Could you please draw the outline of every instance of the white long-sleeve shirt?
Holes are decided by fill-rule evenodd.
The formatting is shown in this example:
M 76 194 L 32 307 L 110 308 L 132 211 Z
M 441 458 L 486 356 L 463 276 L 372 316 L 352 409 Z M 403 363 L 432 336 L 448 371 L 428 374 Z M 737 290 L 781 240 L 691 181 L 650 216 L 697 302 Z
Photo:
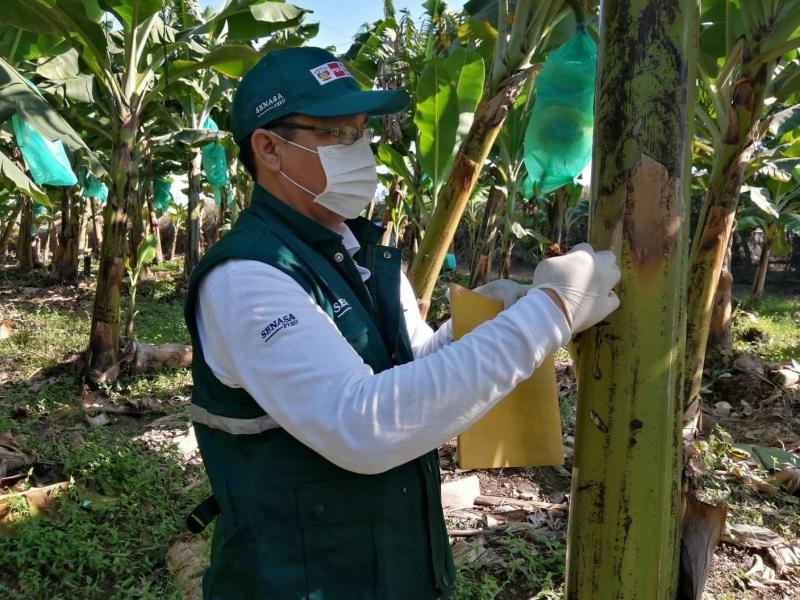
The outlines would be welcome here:
M 469 427 L 538 367 L 547 356 L 569 340 L 570 332 L 566 318 L 547 295 L 536 289 L 494 318 L 453 343 L 449 321 L 434 333 L 421 317 L 412 288 L 404 274 L 401 279 L 401 300 L 415 360 L 376 374 L 353 349 L 330 318 L 292 278 L 276 268 L 257 261 L 233 259 L 214 267 L 200 284 L 196 317 L 204 358 L 215 376 L 228 387 L 244 388 L 273 420 L 291 435 L 338 466 L 357 473 L 371 474 L 383 472 L 426 453 Z M 267 323 L 291 312 L 296 323 L 265 340 L 260 333 Z M 359 249 L 353 234 L 342 229 L 343 243 L 351 256 Z M 363 279 L 369 278 L 369 270 L 358 267 Z

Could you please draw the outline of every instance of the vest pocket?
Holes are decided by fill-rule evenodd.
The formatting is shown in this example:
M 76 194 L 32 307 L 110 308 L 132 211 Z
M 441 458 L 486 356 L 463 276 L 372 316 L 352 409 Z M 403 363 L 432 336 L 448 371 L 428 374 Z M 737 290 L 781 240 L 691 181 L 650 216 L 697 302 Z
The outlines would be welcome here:
M 376 536 L 383 537 L 381 531 L 394 514 L 402 514 L 408 511 L 419 513 L 413 508 L 423 503 L 422 490 L 412 468 L 402 472 L 350 478 L 342 480 L 301 484 L 296 487 L 298 517 L 301 528 L 309 598 L 320 598 L 326 600 L 384 600 L 389 597 L 378 576 L 388 563 L 395 563 L 402 558 L 376 544 Z M 406 524 L 402 520 L 396 525 L 402 529 Z

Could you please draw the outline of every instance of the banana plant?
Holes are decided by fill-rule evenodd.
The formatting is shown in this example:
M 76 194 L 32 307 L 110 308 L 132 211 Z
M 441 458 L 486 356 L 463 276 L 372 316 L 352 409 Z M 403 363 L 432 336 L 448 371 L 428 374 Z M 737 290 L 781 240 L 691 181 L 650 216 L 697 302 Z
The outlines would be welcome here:
M 181 231 L 185 228 L 187 221 L 187 209 L 174 201 L 173 200 L 165 213 L 171 221 L 173 226 L 173 234 L 171 242 L 170 249 L 167 259 L 170 261 L 174 259 L 176 253 L 177 239 Z
M 501 227 L 499 231 L 500 239 L 500 278 L 508 278 L 510 274 L 511 256 L 516 240 L 521 240 L 529 236 L 536 237 L 538 233 L 521 225 L 517 206 L 522 195 L 527 174 L 523 158 L 525 132 L 530 116 L 533 103 L 535 79 L 531 78 L 511 108 L 504 124 L 497 136 L 494 149 L 493 164 L 500 180 L 499 184 L 505 187 L 505 202 L 500 206 Z
M 438 194 L 436 205 L 420 249 L 411 265 L 409 272 L 423 314 L 427 313 L 435 284 L 458 225 L 482 168 L 511 107 L 535 69 L 531 62 L 535 54 L 541 50 L 553 26 L 571 12 L 565 0 L 518 0 L 512 13 L 506 0 L 491 2 L 473 0 L 465 5 L 465 10 L 476 17 L 482 13 L 497 15 L 494 25 L 486 22 L 483 29 L 497 31 L 490 35 L 497 40 L 491 60 L 486 64 L 486 74 L 483 92 L 468 131 L 460 145 L 446 180 Z
M 93 77 L 98 90 L 97 107 L 109 118 L 111 131 L 110 195 L 104 211 L 104 233 L 86 364 L 90 378 L 98 377 L 116 363 L 119 345 L 120 315 L 120 286 L 124 273 L 125 238 L 138 170 L 136 162 L 143 112 L 150 103 L 157 102 L 170 82 L 210 67 L 231 76 L 239 76 L 259 58 L 259 53 L 248 43 L 284 27 L 297 26 L 307 12 L 290 4 L 260 0 L 231 0 L 201 24 L 183 29 L 170 27 L 165 4 L 158 0 L 3 0 L 0 21 L 31 33 L 63 37 L 77 51 L 80 62 Z M 229 43 L 197 57 L 172 59 L 204 33 L 218 34 L 227 29 Z
M 770 257 L 788 254 L 792 249 L 789 240 L 791 234 L 800 235 L 800 178 L 793 177 L 788 181 L 768 180 L 763 187 L 753 186 L 742 186 L 742 193 L 749 198 L 751 205 L 745 208 L 737 218 L 736 229 L 743 232 L 761 228 L 763 234 L 763 240 L 756 274 L 753 282 L 748 305 L 755 308 L 761 303 Z
M 157 244 L 155 236 L 151 234 L 147 234 L 137 248 L 135 256 L 135 262 L 131 262 L 130 256 L 125 256 L 124 261 L 125 268 L 129 278 L 130 297 L 126 325 L 125 330 L 128 337 L 133 336 L 134 320 L 137 313 L 136 308 L 136 294 L 138 287 L 140 274 L 145 266 L 155 258 L 157 250 Z
M 592 202 L 588 241 L 596 248 L 613 250 L 622 274 L 616 290 L 621 307 L 601 323 L 576 337 L 578 393 L 575 449 L 568 528 L 566 594 L 568 600 L 700 598 L 704 573 L 690 573 L 696 580 L 679 583 L 681 503 L 681 471 L 684 450 L 680 435 L 686 280 L 688 245 L 692 126 L 699 9 L 695 0 L 603 0 L 601 9 L 592 170 Z M 702 546 L 703 561 L 708 547 Z
M 382 119 L 381 138 L 377 153 L 378 159 L 392 174 L 385 182 L 390 190 L 385 220 L 391 222 L 398 240 L 403 237 L 405 222 L 410 225 L 409 249 L 412 257 L 425 230 L 438 193 L 452 168 L 456 150 L 471 126 L 475 110 L 482 94 L 485 72 L 482 56 L 467 44 L 461 45 L 450 42 L 456 39 L 456 20 L 454 15 L 446 10 L 443 2 L 433 0 L 425 3 L 425 21 L 420 28 L 407 14 L 397 18 L 391 3 L 387 3 L 384 18 L 356 37 L 354 46 L 344 56 L 348 66 L 362 86 L 371 88 L 375 82 L 380 88 L 405 89 L 412 99 L 409 109 L 404 115 L 390 115 Z
M 687 357 L 684 381 L 687 424 L 695 423 L 700 413 L 700 388 L 715 296 L 740 196 L 740 189 L 749 165 L 754 158 L 775 112 L 767 106 L 774 102 L 795 104 L 800 86 L 797 50 L 800 44 L 800 0 L 752 0 L 737 2 L 713 0 L 704 3 L 698 62 L 700 91 L 696 107 L 697 131 L 711 146 L 713 159 L 707 187 L 691 247 L 687 301 L 688 308 Z
M 80 136 L 49 102 L 42 95 L 33 84 L 28 81 L 9 63 L 0 58 L 0 122 L 6 121 L 9 117 L 19 115 L 29 124 L 49 138 L 62 140 L 72 152 L 74 157 L 78 156 L 100 175 L 105 172 L 95 152 L 90 150 Z M 54 207 L 50 196 L 25 173 L 22 159 L 13 157 L 14 147 L 9 131 L 0 131 L 0 182 L 17 193 L 13 215 L 3 230 L 1 246 L 5 248 L 11 234 L 11 228 L 18 214 L 22 213 L 22 222 L 19 229 L 20 239 L 17 246 L 19 259 L 23 270 L 27 270 L 34 264 L 30 253 L 29 230 L 33 222 L 31 199 L 45 206 Z M 65 242 L 64 247 L 60 246 L 53 262 L 53 274 L 60 279 L 72 279 L 77 271 L 77 244 L 66 244 L 66 239 L 77 242 L 68 235 L 75 227 L 63 228 L 60 240 Z M 62 202 L 62 213 L 67 217 L 70 211 L 64 212 L 64 204 L 70 206 L 80 202 L 75 199 L 70 203 L 68 190 L 64 190 L 65 198 Z M 20 33 L 14 37 L 18 43 L 21 37 Z M 9 50 L 9 56 L 16 53 Z
M 87 164 L 96 176 L 103 176 L 106 172 L 97 154 L 89 148 L 80 135 L 59 113 L 53 105 L 47 101 L 35 86 L 24 78 L 22 74 L 4 59 L 0 58 L 0 123 L 6 121 L 13 115 L 17 115 L 34 128 L 48 140 L 61 140 L 67 149 Z M 50 205 L 50 198 L 26 177 L 20 177 L 21 171 L 12 159 L 4 154 L 0 159 L 0 176 L 4 177 L 8 182 L 44 205 Z

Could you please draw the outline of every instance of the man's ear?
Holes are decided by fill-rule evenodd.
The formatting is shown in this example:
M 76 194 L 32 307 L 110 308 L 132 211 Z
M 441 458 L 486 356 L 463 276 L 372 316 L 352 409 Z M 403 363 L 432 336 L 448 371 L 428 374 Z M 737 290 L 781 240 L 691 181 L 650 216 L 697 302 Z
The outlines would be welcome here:
M 254 161 L 259 170 L 278 173 L 281 168 L 281 159 L 275 143 L 276 139 L 267 131 L 263 129 L 256 129 L 251 136 L 251 142 Z

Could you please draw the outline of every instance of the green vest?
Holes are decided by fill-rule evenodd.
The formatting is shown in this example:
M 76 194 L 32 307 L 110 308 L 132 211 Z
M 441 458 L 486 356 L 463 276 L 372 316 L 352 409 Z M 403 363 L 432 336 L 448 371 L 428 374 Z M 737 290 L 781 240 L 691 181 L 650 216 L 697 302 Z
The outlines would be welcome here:
M 212 541 L 211 562 L 203 581 L 204 599 L 425 600 L 450 595 L 454 572 L 441 506 L 438 456 L 435 449 L 412 461 L 378 475 L 361 475 L 339 468 L 279 428 L 244 389 L 227 387 L 214 376 L 203 357 L 195 321 L 195 305 L 200 281 L 216 265 L 231 258 L 263 261 L 292 277 L 335 322 L 342 335 L 376 373 L 413 359 L 400 301 L 400 252 L 377 244 L 382 230 L 363 218 L 347 222 L 362 247 L 355 259 L 373 273 L 365 285 L 337 234 L 298 213 L 257 185 L 250 204 L 229 232 L 205 254 L 191 276 L 185 314 L 194 347 L 192 409 L 197 440 L 220 512 Z M 333 318 L 342 298 L 352 307 L 345 318 Z

